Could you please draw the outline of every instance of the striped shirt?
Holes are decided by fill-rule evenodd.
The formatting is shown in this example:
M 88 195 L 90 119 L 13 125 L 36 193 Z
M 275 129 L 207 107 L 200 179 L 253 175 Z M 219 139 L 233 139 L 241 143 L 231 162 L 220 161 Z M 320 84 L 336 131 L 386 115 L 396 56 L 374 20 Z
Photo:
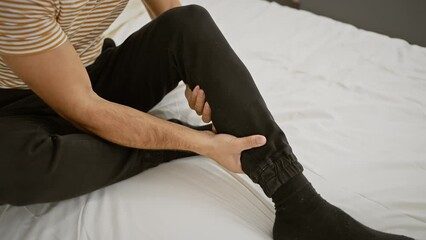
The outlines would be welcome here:
M 123 10 L 129 0 L 0 0 L 0 88 L 28 89 L 27 85 L 13 73 L 11 69 L 6 65 L 1 57 L 3 55 L 27 55 L 39 53 L 51 50 L 59 46 L 67 40 L 73 45 L 84 65 L 87 66 L 94 62 L 96 58 L 100 53 L 104 37 L 103 33 L 119 15 Z

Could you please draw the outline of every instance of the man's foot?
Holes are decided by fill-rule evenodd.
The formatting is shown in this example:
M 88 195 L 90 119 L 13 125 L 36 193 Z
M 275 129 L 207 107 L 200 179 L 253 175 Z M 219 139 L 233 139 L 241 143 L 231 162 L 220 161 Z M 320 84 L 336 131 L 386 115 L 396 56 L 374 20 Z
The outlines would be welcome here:
M 367 240 L 413 240 L 412 238 L 380 232 L 367 227 L 360 223 L 338 208 L 330 204 L 322 198 L 314 189 L 307 179 L 301 173 L 278 189 L 272 197 L 276 208 L 276 218 L 273 231 L 273 236 L 274 240 Z

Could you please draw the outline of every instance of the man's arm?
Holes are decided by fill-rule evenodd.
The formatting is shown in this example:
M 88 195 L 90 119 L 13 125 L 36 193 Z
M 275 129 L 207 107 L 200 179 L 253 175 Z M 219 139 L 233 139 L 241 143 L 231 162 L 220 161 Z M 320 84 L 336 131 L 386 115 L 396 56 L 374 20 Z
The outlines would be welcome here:
M 211 158 L 230 170 L 236 172 L 241 172 L 240 161 L 240 152 L 250 148 L 261 146 L 266 142 L 265 138 L 257 135 L 243 138 L 236 138 L 229 135 L 198 131 L 160 119 L 135 109 L 108 101 L 100 97 L 93 91 L 89 77 L 73 46 L 68 41 L 53 50 L 37 54 L 22 56 L 2 56 L 9 67 L 24 81 L 29 85 L 31 89 L 59 114 L 80 127 L 105 139 L 123 146 L 146 149 L 171 149 L 191 151 Z
M 145 6 L 152 20 L 158 16 L 162 13 L 172 8 L 176 7 L 181 6 L 181 4 L 179 0 L 142 0 L 142 2 Z

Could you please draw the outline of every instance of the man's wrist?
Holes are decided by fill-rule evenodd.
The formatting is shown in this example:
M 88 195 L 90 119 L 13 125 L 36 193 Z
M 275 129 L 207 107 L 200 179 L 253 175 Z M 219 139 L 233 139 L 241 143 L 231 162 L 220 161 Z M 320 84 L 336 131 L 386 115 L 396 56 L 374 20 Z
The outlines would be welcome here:
M 191 144 L 192 148 L 188 150 L 204 156 L 209 156 L 209 154 L 213 145 L 212 142 L 212 134 L 215 134 L 213 133 L 207 133 L 207 131 L 200 131 L 190 129 L 195 132 L 194 133 L 194 137 L 192 139 L 193 144 Z

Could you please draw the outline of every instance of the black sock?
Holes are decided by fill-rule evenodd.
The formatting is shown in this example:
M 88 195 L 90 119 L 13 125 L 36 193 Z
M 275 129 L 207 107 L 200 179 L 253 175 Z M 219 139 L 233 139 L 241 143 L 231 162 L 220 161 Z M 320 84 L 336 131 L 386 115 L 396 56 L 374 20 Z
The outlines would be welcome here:
M 412 239 L 402 236 L 384 233 L 369 228 L 360 223 L 338 208 L 330 204 L 322 198 L 315 190 L 303 174 L 299 174 L 290 180 L 276 191 L 272 197 L 276 208 L 276 217 L 273 232 L 274 240 L 371 240 L 407 240 Z

